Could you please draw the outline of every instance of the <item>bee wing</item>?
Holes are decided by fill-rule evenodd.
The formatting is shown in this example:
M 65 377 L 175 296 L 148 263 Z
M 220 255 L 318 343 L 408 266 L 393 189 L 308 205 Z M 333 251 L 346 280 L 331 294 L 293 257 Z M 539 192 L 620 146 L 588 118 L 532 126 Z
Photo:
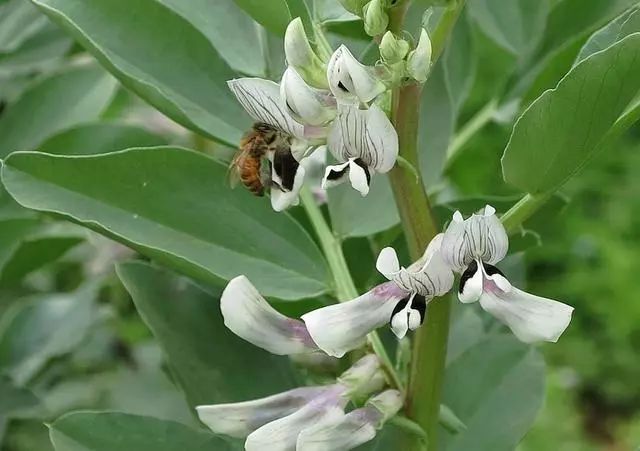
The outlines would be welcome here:
M 243 158 L 243 153 L 240 149 L 233 158 L 229 166 L 227 173 L 227 180 L 231 188 L 234 189 L 237 187 L 240 181 L 239 164 L 239 160 Z

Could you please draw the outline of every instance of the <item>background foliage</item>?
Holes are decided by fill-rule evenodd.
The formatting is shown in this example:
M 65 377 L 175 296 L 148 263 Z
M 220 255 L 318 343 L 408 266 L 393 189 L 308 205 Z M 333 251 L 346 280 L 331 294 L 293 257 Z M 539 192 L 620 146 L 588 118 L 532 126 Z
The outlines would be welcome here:
M 3 163 L 0 197 L 0 439 L 2 450 L 237 449 L 237 443 L 208 434 L 193 417 L 193 405 L 264 396 L 317 376 L 286 359 L 273 357 L 233 336 L 222 324 L 216 300 L 226 279 L 242 271 L 284 312 L 296 315 L 329 301 L 330 287 L 325 263 L 302 211 L 274 214 L 266 202 L 226 186 L 226 165 L 237 141 L 251 123 L 226 87 L 225 80 L 244 74 L 278 79 L 283 69 L 282 35 L 291 16 L 321 24 L 332 44 L 345 42 L 366 61 L 378 59 L 360 23 L 332 0 L 275 0 L 267 3 L 245 0 L 0 0 L 0 157 Z M 470 210 L 490 200 L 503 213 L 525 192 L 545 192 L 591 161 L 525 227 L 503 269 L 537 293 L 576 306 L 573 323 L 558 344 L 535 349 L 518 344 L 478 309 L 456 312 L 451 333 L 444 400 L 468 425 L 465 433 L 442 433 L 444 450 L 514 450 L 631 450 L 640 443 L 639 295 L 640 249 L 640 129 L 623 127 L 639 114 L 640 17 L 630 0 L 469 0 L 450 44 L 428 82 L 422 98 L 421 167 L 442 224 L 457 206 Z M 366 200 L 344 186 L 329 191 L 326 212 L 341 239 L 359 289 L 366 289 L 379 280 L 374 270 L 375 255 L 384 245 L 404 246 L 388 181 L 378 176 Z M 414 36 L 428 1 L 415 1 L 409 27 Z M 385 449 L 399 431 L 389 427 L 369 449 Z M 122 430 L 122 443 L 109 431 Z

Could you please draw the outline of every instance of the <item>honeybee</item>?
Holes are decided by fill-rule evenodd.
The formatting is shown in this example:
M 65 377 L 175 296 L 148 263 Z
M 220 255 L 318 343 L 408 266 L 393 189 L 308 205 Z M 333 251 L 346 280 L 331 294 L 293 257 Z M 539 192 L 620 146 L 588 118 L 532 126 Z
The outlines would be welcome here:
M 291 153 L 291 137 L 266 123 L 257 122 L 252 127 L 241 139 L 239 148 L 230 165 L 230 180 L 233 187 L 239 181 L 251 192 L 257 196 L 264 196 L 265 188 L 275 185 L 283 191 L 288 191 L 292 189 L 294 178 L 298 167 L 298 163 Z

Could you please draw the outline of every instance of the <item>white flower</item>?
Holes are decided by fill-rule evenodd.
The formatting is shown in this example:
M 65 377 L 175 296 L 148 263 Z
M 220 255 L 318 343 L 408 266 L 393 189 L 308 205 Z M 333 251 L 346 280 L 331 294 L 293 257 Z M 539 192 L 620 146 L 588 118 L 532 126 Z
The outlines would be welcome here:
M 318 350 L 302 321 L 286 317 L 275 310 L 259 293 L 245 276 L 238 276 L 230 281 L 223 292 L 220 302 L 220 306 L 225 325 L 238 336 L 255 345 L 267 350 L 273 354 L 286 355 L 312 352 Z
M 327 418 L 303 430 L 297 439 L 297 449 L 307 451 L 345 451 L 350 450 L 373 439 L 376 434 L 376 430 L 380 429 L 386 420 L 396 414 L 402 406 L 402 395 L 397 390 L 387 390 L 372 398 L 361 408 L 356 409 L 346 414 L 338 415 Z
M 367 104 L 386 90 L 386 87 L 375 74 L 373 68 L 363 65 L 354 57 L 346 46 L 342 45 L 333 54 L 327 66 L 327 77 L 330 89 L 339 103 L 356 104 L 362 103 Z
M 310 83 L 318 87 L 327 87 L 327 82 L 325 75 L 325 66 L 313 50 L 309 42 L 303 26 L 302 20 L 298 17 L 291 21 L 286 30 L 284 40 L 284 48 L 286 60 L 289 66 L 296 68 L 303 76 Z
M 335 101 L 330 92 L 314 88 L 308 85 L 293 67 L 288 67 L 282 78 L 280 86 L 280 96 L 284 107 L 291 117 L 302 124 L 307 124 L 313 126 L 323 126 L 335 118 L 336 114 Z
M 298 204 L 298 196 L 304 180 L 305 170 L 299 163 L 310 147 L 310 140 L 327 133 L 322 131 L 318 132 L 318 127 L 304 126 L 294 120 L 286 110 L 280 97 L 280 86 L 274 82 L 257 78 L 243 78 L 229 81 L 228 86 L 246 111 L 257 122 L 253 127 L 265 129 L 271 128 L 279 131 L 282 135 L 275 141 L 274 148 L 268 151 L 267 156 L 270 165 L 271 179 L 269 183 L 270 187 L 272 208 L 277 211 L 283 210 L 290 206 Z
M 342 375 L 335 384 L 325 386 L 303 387 L 260 399 L 245 402 L 202 406 L 196 408 L 201 421 L 215 433 L 241 438 L 246 438 L 245 449 L 249 451 L 276 450 L 274 451 L 305 450 L 305 447 L 296 446 L 301 434 L 318 424 L 332 424 L 337 420 L 345 417 L 344 409 L 353 394 L 362 394 L 368 397 L 373 391 L 380 389 L 382 385 L 371 383 L 381 371 L 379 362 L 376 356 L 366 355 Z M 396 412 L 391 412 L 395 406 L 395 399 L 393 395 L 386 392 L 367 402 L 381 414 L 371 415 L 377 427 Z
M 343 105 L 339 107 L 338 114 L 329 134 L 327 146 L 329 150 L 340 163 L 326 168 L 325 175 L 323 179 L 323 189 L 344 182 L 348 176 L 352 186 L 364 196 L 368 193 L 372 173 L 386 173 L 393 167 L 398 155 L 398 136 L 395 129 L 383 111 L 376 104 L 365 110 L 352 106 Z
M 394 282 L 402 289 L 410 293 L 410 296 L 397 304 L 392 313 L 391 328 L 398 338 L 403 338 L 409 330 L 415 330 L 424 322 L 426 311 L 426 305 L 432 298 L 443 295 L 449 291 L 453 285 L 454 277 L 452 271 L 442 259 L 440 252 L 443 234 L 438 234 L 430 243 L 422 257 L 408 268 L 401 267 L 396 253 L 393 248 L 387 247 L 380 252 L 376 265 L 377 269 L 386 277 Z
M 482 308 L 507 325 L 519 339 L 525 342 L 548 341 L 555 343 L 570 323 L 573 308 L 560 302 L 532 295 L 512 286 L 503 273 L 494 265 L 504 258 L 508 249 L 508 239 L 505 229 L 495 214 L 495 209 L 487 205 L 480 214 L 475 214 L 465 220 L 459 212 L 454 213 L 452 220 L 443 237 L 441 251 L 443 259 L 456 271 L 462 273 L 458 295 L 461 302 L 468 303 L 479 301 Z
M 420 38 L 417 47 L 408 54 L 407 61 L 407 71 L 411 77 L 423 84 L 427 79 L 430 71 L 432 50 L 431 41 L 426 30 L 422 28 Z
M 362 345 L 366 339 L 366 335 L 377 328 L 389 323 L 394 308 L 399 301 L 408 296 L 407 292 L 401 289 L 393 282 L 388 282 L 377 286 L 368 292 L 355 299 L 321 308 L 305 314 L 302 317 L 313 340 L 321 350 L 334 357 L 342 357 L 345 353 Z

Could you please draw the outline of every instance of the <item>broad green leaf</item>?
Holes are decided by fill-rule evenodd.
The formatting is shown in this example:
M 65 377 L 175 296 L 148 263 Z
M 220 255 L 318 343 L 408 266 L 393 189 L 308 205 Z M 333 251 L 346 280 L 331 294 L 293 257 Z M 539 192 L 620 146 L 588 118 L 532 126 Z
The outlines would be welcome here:
M 610 46 L 627 36 L 636 32 L 640 31 L 640 11 L 636 10 L 631 10 L 623 14 L 592 35 L 582 48 L 576 60 L 576 65 L 589 56 Z
M 20 218 L 9 217 L 0 221 L 0 271 L 10 260 L 19 247 L 21 241 L 25 239 L 32 233 L 38 230 L 40 223 L 37 219 Z
M 440 434 L 443 451 L 512 451 L 531 426 L 543 402 L 544 390 L 544 362 L 540 354 L 532 347 L 520 343 L 510 335 L 494 335 L 469 348 L 449 364 L 445 373 L 443 397 L 443 403 L 450 407 L 468 428 L 454 435 L 443 430 Z
M 517 121 L 502 159 L 503 173 L 507 182 L 529 193 L 538 194 L 553 191 L 563 184 L 566 180 L 582 168 L 607 137 L 616 122 L 640 90 L 640 77 L 632 76 L 640 72 L 640 34 L 633 34 L 605 50 L 583 61 L 572 69 L 555 89 L 547 91 L 530 106 Z
M 443 57 L 443 62 L 445 74 L 445 79 L 455 111 L 459 111 L 467 97 L 470 91 L 474 81 L 477 63 L 477 54 L 475 50 L 471 28 L 466 15 L 462 15 L 456 24 L 449 44 L 445 50 Z
M 0 117 L 0 158 L 15 150 L 33 150 L 46 138 L 62 129 L 83 122 L 97 119 L 112 97 L 116 84 L 115 80 L 98 67 L 87 66 L 68 70 L 45 79 L 30 88 L 14 103 L 8 106 L 6 113 Z
M 151 147 L 166 144 L 165 140 L 140 127 L 119 123 L 97 122 L 73 127 L 52 136 L 39 146 L 37 150 L 48 153 L 66 155 L 82 155 L 106 153 L 134 147 Z
M 425 85 L 422 96 L 418 148 L 420 167 L 426 186 L 433 186 L 440 178 L 444 164 L 447 149 L 454 129 L 455 115 L 453 100 L 448 88 L 442 63 L 438 64 Z
M 15 153 L 6 159 L 2 171 L 2 179 L 8 192 L 25 207 L 64 215 L 72 220 L 122 242 L 144 254 L 193 277 L 217 284 L 244 273 L 264 295 L 290 300 L 316 296 L 326 290 L 327 273 L 322 254 L 304 229 L 287 214 L 273 212 L 267 199 L 257 198 L 244 190 L 230 190 L 227 180 L 227 167 L 199 153 L 172 147 L 153 148 L 141 148 L 95 156 L 57 156 L 33 152 Z
M 30 2 L 21 0 L 11 0 L 4 4 L 0 5 L 0 53 L 7 53 L 16 49 L 28 38 L 39 31 L 46 24 L 47 20 Z
M 156 269 L 146 263 L 121 263 L 117 268 L 117 273 L 131 296 L 139 313 L 164 350 L 176 380 L 186 394 L 189 404 L 193 407 L 198 405 L 245 400 L 273 394 L 294 386 L 294 378 L 291 365 L 286 357 L 275 356 L 239 338 L 226 328 L 219 307 L 219 294 L 212 296 L 185 279 L 179 278 L 165 270 Z M 256 374 L 260 374 L 260 383 L 256 385 Z
M 8 418 L 10 415 L 25 409 L 33 408 L 39 404 L 38 398 L 29 390 L 25 388 L 16 386 L 10 379 L 4 376 L 0 376 L 0 423 L 4 419 Z
M 33 0 L 43 11 L 70 33 L 128 88 L 170 117 L 188 128 L 205 134 L 219 141 L 235 146 L 243 133 L 250 125 L 249 119 L 226 86 L 226 81 L 236 76 L 203 34 L 185 19 L 164 5 L 158 0 L 93 0 L 89 9 L 84 0 Z
M 540 39 L 542 38 L 548 12 L 548 2 L 539 0 L 471 0 L 469 4 L 469 12 L 481 29 L 497 43 L 520 59 L 525 58 L 535 49 Z
M 458 313 L 452 321 L 449 333 L 449 339 L 447 347 L 447 364 L 454 361 L 470 348 L 486 337 L 486 334 L 482 319 L 472 308 L 458 308 Z M 455 298 L 456 294 L 451 294 Z M 454 298 L 453 302 L 458 301 Z
M 242 8 L 247 13 L 268 30 L 283 37 L 287 26 L 291 18 L 289 8 L 287 4 L 287 0 L 272 0 L 268 1 L 260 0 L 234 0 L 236 4 Z
M 366 236 L 391 228 L 400 221 L 392 191 L 388 178 L 384 175 L 378 175 L 373 178 L 369 194 L 364 198 L 347 183 L 328 190 L 327 194 L 329 199 L 329 211 L 334 232 L 342 238 Z
M 262 55 L 262 47 L 260 43 L 262 31 L 252 19 L 232 1 L 190 0 L 158 0 L 162 3 L 183 17 L 208 38 L 220 55 L 231 67 L 240 72 L 258 76 L 264 76 L 266 71 L 266 62 Z
M 6 372 L 18 383 L 24 383 L 37 374 L 50 359 L 69 353 L 82 342 L 95 320 L 96 314 L 95 299 L 97 295 L 97 285 L 88 283 L 72 293 L 43 295 L 14 304 L 3 316 L 0 322 L 0 370 Z
M 158 419 L 146 416 L 140 416 L 114 412 L 78 412 L 65 415 L 54 422 L 50 427 L 50 437 L 56 451 L 174 451 L 178 450 L 191 451 L 224 451 L 234 449 L 225 441 L 208 432 L 191 428 L 180 423 Z
M 10 53 L 0 54 L 0 79 L 5 78 L 15 81 L 18 75 L 25 76 L 41 70 L 52 68 L 58 63 L 71 47 L 73 41 L 60 30 L 52 24 L 48 24 L 39 32 L 28 39 L 18 48 Z M 1 92 L 4 98 L 5 92 Z

